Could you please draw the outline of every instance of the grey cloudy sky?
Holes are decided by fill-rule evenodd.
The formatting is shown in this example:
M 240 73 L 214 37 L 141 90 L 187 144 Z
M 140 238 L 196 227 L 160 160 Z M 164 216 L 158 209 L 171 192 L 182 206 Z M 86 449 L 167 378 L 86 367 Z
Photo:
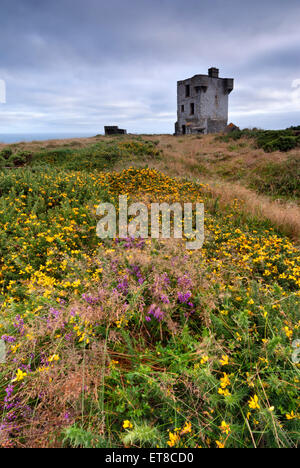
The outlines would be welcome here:
M 105 124 L 118 124 L 131 132 L 158 133 L 172 133 L 176 116 L 176 81 L 200 73 L 206 73 L 209 66 L 218 66 L 222 77 L 235 77 L 235 89 L 230 96 L 230 120 L 241 126 L 258 126 L 266 128 L 278 128 L 300 124 L 300 0 L 294 0 L 79 0 L 0 0 L 0 79 L 5 80 L 7 89 L 7 103 L 0 105 L 0 133 L 74 132 L 92 134 L 102 132 Z

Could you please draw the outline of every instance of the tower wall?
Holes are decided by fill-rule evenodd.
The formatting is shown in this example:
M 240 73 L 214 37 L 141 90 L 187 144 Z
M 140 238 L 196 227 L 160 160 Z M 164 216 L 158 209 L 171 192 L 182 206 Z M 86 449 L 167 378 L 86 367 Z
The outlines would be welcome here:
M 218 69 L 213 68 L 209 70 L 209 75 L 195 75 L 194 77 L 181 81 L 177 82 L 177 115 L 178 119 L 176 123 L 175 130 L 175 134 L 194 133 L 215 133 L 224 131 L 227 125 L 228 119 L 228 96 L 233 88 L 233 79 L 221 78 L 218 77 Z

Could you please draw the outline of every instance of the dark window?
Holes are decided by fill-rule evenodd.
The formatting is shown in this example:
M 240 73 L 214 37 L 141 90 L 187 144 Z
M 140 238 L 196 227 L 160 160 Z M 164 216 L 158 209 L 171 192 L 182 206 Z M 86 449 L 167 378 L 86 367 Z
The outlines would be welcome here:
M 184 112 L 184 105 L 181 105 L 181 112 Z
M 194 107 L 194 103 L 191 103 L 190 106 L 190 114 L 193 115 L 195 110 Z
M 186 97 L 190 97 L 190 85 L 186 85 L 185 88 L 185 95 Z

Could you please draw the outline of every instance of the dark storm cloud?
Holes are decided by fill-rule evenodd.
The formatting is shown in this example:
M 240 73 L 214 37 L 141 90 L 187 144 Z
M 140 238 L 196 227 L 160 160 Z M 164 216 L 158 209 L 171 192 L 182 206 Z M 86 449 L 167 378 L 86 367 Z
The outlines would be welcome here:
M 248 2 L 233 0 L 192 0 L 185 2 L 177 0 L 59 0 L 46 1 L 36 0 L 0 0 L 0 77 L 7 82 L 7 104 L 0 107 L 0 131 L 78 131 L 99 132 L 105 123 L 119 123 L 132 131 L 172 132 L 176 114 L 176 81 L 197 73 L 205 73 L 210 65 L 220 66 L 221 76 L 233 76 L 236 80 L 236 88 L 230 97 L 230 118 L 243 125 L 279 126 L 286 125 L 290 114 L 289 124 L 300 122 L 299 95 L 296 80 L 300 78 L 300 63 L 299 59 L 300 41 L 299 22 L 300 6 L 298 0 L 255 0 Z M 280 119 L 280 111 L 284 117 Z

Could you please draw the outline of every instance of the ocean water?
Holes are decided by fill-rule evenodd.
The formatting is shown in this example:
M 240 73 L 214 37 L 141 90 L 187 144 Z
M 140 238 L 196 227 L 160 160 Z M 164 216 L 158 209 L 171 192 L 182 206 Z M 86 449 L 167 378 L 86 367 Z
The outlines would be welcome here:
M 96 135 L 96 133 L 91 134 L 85 133 L 86 134 L 74 133 L 41 133 L 33 134 L 35 133 L 29 134 L 31 133 L 25 134 L 0 134 L 0 143 L 4 143 L 8 144 L 13 143 L 24 142 L 39 141 L 55 139 L 78 138 L 91 137 Z

